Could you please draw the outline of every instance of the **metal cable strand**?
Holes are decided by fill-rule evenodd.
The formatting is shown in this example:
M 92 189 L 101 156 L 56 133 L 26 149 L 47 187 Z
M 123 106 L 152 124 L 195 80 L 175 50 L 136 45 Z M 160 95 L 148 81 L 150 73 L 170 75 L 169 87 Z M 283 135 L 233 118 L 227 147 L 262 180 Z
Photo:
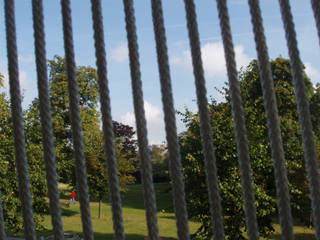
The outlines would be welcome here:
M 316 232 L 316 239 L 320 239 L 320 188 L 319 169 L 317 161 L 316 147 L 313 133 L 308 101 L 305 83 L 298 45 L 291 10 L 290 4 L 288 0 L 279 0 L 286 36 L 292 70 L 294 84 L 299 115 L 299 117 L 304 146 L 305 156 L 307 165 L 310 193 L 312 202 L 313 214 Z
M 7 44 L 8 67 L 10 88 L 13 128 L 14 141 L 16 162 L 18 175 L 19 189 L 19 195 L 21 202 L 25 238 L 29 240 L 35 239 L 36 235 L 35 233 L 31 194 L 29 184 L 29 178 L 25 144 L 24 131 L 21 100 L 21 96 L 19 80 L 18 57 L 17 53 L 16 34 L 14 6 L 14 0 L 5 0 L 5 17 Z
M 207 181 L 209 197 L 211 213 L 211 219 L 213 226 L 214 239 L 217 240 L 224 239 L 224 232 L 222 211 L 221 204 L 221 198 L 220 198 L 218 181 L 215 156 L 213 142 L 211 124 L 206 93 L 204 73 L 201 55 L 200 43 L 195 9 L 194 0 L 184 0 L 187 17 L 187 24 L 189 35 L 191 52 L 192 56 L 193 70 L 195 78 L 196 89 L 200 120 L 200 125 L 204 155 L 206 167 L 206 181 Z
M 160 239 L 157 221 L 157 216 L 156 201 L 153 183 L 152 172 L 152 168 L 150 152 L 148 145 L 147 131 L 145 114 L 143 96 L 141 76 L 140 67 L 138 46 L 134 13 L 133 0 L 124 0 L 123 2 L 124 6 L 127 36 L 129 51 L 130 64 L 132 83 L 132 90 L 133 96 L 138 139 L 140 160 L 141 168 L 140 167 L 141 172 L 143 189 L 143 193 L 145 204 L 148 232 L 149 238 L 153 240 L 158 240 Z
M 316 23 L 316 27 L 317 27 L 319 42 L 320 40 L 320 2 L 317 0 L 311 0 L 312 7 L 314 15 L 314 16 Z
M 120 192 L 117 166 L 115 150 L 113 126 L 111 112 L 111 108 L 107 75 L 107 65 L 105 47 L 101 2 L 100 0 L 91 0 L 92 8 L 92 13 L 95 47 L 96 60 L 101 107 L 102 119 L 103 127 L 104 145 L 108 178 L 109 193 L 112 207 L 113 217 L 114 238 L 117 240 L 124 240 L 125 236 L 123 223 Z
M 176 218 L 177 234 L 179 239 L 190 239 L 189 233 L 187 209 L 186 205 L 184 187 L 180 157 L 180 151 L 177 133 L 175 113 L 170 74 L 169 62 L 165 30 L 162 5 L 161 0 L 151 0 L 152 6 L 152 12 L 154 29 L 156 44 L 158 64 L 161 86 L 163 108 L 164 114 L 168 153 L 169 153 L 170 175 L 172 183 L 174 202 L 174 207 Z
M 39 99 L 41 122 L 42 136 L 43 148 L 46 170 L 47 182 L 50 207 L 50 212 L 53 229 L 53 234 L 56 239 L 63 239 L 64 235 L 61 213 L 56 166 L 55 162 L 54 145 L 53 132 L 52 127 L 50 98 L 48 82 L 47 70 L 44 27 L 43 6 L 42 0 L 33 0 L 32 2 L 34 35 L 35 43 L 35 49 L 37 72 L 38 81 Z
M 2 205 L 1 190 L 0 191 L 0 240 L 6 240 L 6 236 L 4 222 L 3 209 Z
M 294 239 L 290 202 L 287 174 L 285 164 L 285 160 L 279 120 L 274 88 L 271 69 L 266 42 L 260 8 L 258 0 L 249 0 L 250 12 L 251 13 L 253 29 L 259 63 L 260 75 L 266 114 L 269 131 L 269 135 L 276 181 L 278 203 L 279 209 L 279 214 L 282 233 L 282 238 L 285 240 Z
M 244 199 L 247 228 L 249 240 L 259 239 L 256 211 L 254 193 L 252 182 L 251 170 L 249 153 L 248 142 L 246 134 L 245 122 L 243 106 L 238 78 L 238 72 L 236 66 L 235 54 L 230 25 L 227 5 L 226 0 L 217 0 L 217 5 L 219 13 L 221 34 L 223 40 L 228 76 L 231 101 L 232 106 L 235 130 L 237 149 L 239 160 L 241 176 L 242 188 Z
M 72 26 L 71 15 L 70 0 L 61 0 L 62 14 L 64 41 L 66 61 L 69 97 L 69 101 L 70 107 L 73 142 L 76 169 L 81 213 L 82 224 L 84 239 L 89 240 L 93 240 L 93 233 L 90 210 L 88 189 L 87 182 L 87 178 L 84 154 L 82 135 L 81 121 L 80 110 L 78 99 L 78 89 L 76 71 L 76 66 L 75 62 L 73 41 Z

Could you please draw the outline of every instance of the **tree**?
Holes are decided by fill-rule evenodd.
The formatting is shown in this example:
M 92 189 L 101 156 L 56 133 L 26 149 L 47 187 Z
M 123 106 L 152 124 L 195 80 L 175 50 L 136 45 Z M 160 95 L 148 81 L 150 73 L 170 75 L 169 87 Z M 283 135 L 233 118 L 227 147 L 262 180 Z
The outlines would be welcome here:
M 99 219 L 101 216 L 101 208 L 102 198 L 108 194 L 108 187 L 107 182 L 108 178 L 106 173 L 105 158 L 102 133 L 100 125 L 100 113 L 97 109 L 99 99 L 96 69 L 90 67 L 78 66 L 76 70 L 79 93 L 79 102 L 82 125 L 85 158 L 86 162 L 89 192 L 91 198 L 98 198 L 100 201 Z M 73 151 L 72 131 L 71 126 L 69 106 L 69 98 L 67 92 L 67 87 L 66 66 L 65 59 L 59 56 L 55 56 L 53 60 L 49 60 L 50 75 L 49 79 L 53 124 L 56 149 L 56 156 L 60 181 L 68 184 L 74 188 L 77 188 Z M 135 133 L 132 127 L 113 121 L 116 153 L 121 190 L 125 190 L 125 185 L 134 183 L 135 179 L 132 173 L 137 171 L 137 142 L 134 138 Z
M 313 96 L 311 97 L 310 102 L 310 110 L 312 121 L 313 128 L 315 133 L 315 136 L 319 136 L 320 132 L 320 122 L 318 121 L 320 118 L 320 85 L 318 82 L 316 85 L 316 88 Z
M 275 214 L 277 209 L 277 202 L 274 173 L 265 114 L 260 79 L 258 60 L 253 60 L 245 70 L 241 70 L 239 75 L 241 91 L 244 104 L 245 116 L 252 172 L 253 184 L 257 210 L 259 233 L 263 236 L 269 236 L 274 230 L 271 224 L 271 216 Z M 233 121 L 229 92 L 225 87 L 221 92 L 225 94 L 226 102 L 219 103 L 212 101 L 209 105 L 217 164 L 219 184 L 224 218 L 225 234 L 230 239 L 245 239 L 243 235 L 245 229 L 245 218 L 239 167 L 235 141 Z M 280 57 L 271 62 L 277 100 L 288 175 L 292 210 L 294 215 L 307 222 L 306 214 L 310 209 L 310 203 L 307 177 L 303 152 L 303 147 L 299 125 L 290 65 L 289 60 Z M 201 221 L 202 225 L 195 234 L 201 235 L 207 239 L 212 238 L 209 203 L 205 178 L 205 170 L 200 133 L 199 115 L 191 112 L 186 108 L 185 113 L 180 113 L 187 128 L 186 132 L 180 134 L 181 155 L 183 166 L 188 212 L 190 218 L 195 218 Z M 309 78 L 305 75 L 306 84 L 309 97 L 313 96 L 314 92 Z
M 169 181 L 169 172 L 168 153 L 164 144 L 159 146 L 157 145 L 151 145 L 150 147 L 149 145 L 152 164 L 153 174 L 153 181 L 154 183 L 161 182 L 165 182 Z
M 95 118 L 96 122 L 93 122 L 94 118 L 90 117 L 86 113 L 82 113 L 83 130 L 84 140 L 84 146 L 86 163 L 88 182 L 89 192 L 90 198 L 99 198 L 99 219 L 101 219 L 102 205 L 102 199 L 108 195 L 109 189 L 107 184 L 108 180 L 107 172 L 105 155 L 103 143 L 103 134 L 99 124 Z M 133 172 L 137 171 L 137 167 L 133 164 L 137 161 L 137 157 L 132 157 L 135 155 L 129 150 L 132 146 L 126 147 L 127 145 L 123 143 L 130 142 L 129 138 L 125 141 L 119 132 L 119 137 L 115 137 L 115 148 L 118 172 L 119 182 L 121 191 L 126 191 L 126 185 L 133 184 L 135 181 L 135 177 L 131 176 Z M 126 128 L 132 129 L 130 126 L 126 126 Z M 125 125 L 118 123 L 121 127 Z M 130 133 L 133 131 L 124 131 Z M 131 138 L 134 135 L 130 135 Z
M 21 203 L 19 197 L 19 190 L 14 150 L 12 126 L 11 111 L 10 103 L 5 93 L 1 93 L 0 96 L 0 167 L 0 183 L 2 198 L 3 213 L 6 227 L 16 233 L 23 228 L 22 222 Z M 40 125 L 32 125 L 40 131 L 40 132 L 37 136 L 36 130 L 29 128 L 31 121 L 37 122 L 40 119 L 33 119 L 31 115 L 25 113 L 25 131 L 26 147 L 28 164 L 30 187 L 32 198 L 32 203 L 34 215 L 35 225 L 37 229 L 43 228 L 41 224 L 44 215 L 48 209 L 48 204 L 46 200 L 47 192 L 44 164 L 42 149 Z M 0 84 L 3 88 L 3 77 L 0 73 Z M 35 133 L 31 139 L 29 132 Z
M 72 137 L 71 121 L 70 117 L 66 70 L 65 58 L 56 55 L 53 60 L 48 60 L 49 72 L 49 87 L 52 112 L 53 129 L 54 133 L 58 174 L 61 182 L 69 184 L 75 184 L 76 178 L 74 169 Z M 96 69 L 91 67 L 79 66 L 76 68 L 79 96 L 79 104 L 82 113 L 87 113 L 86 121 L 90 117 L 94 118 L 93 122 L 99 119 L 100 115 L 97 109 L 99 99 Z
M 114 130 L 114 137 L 117 138 L 122 138 L 123 151 L 128 154 L 130 153 L 130 155 L 128 155 L 128 158 L 136 158 L 137 156 L 137 141 L 134 137 L 136 133 L 131 126 L 120 123 L 116 121 L 112 121 Z

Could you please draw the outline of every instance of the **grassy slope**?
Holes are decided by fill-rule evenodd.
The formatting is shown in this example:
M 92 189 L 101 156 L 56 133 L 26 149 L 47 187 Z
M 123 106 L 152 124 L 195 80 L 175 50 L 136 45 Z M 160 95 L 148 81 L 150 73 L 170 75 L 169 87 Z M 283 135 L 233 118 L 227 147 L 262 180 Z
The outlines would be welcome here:
M 124 227 L 126 235 L 126 239 L 135 240 L 143 240 L 147 235 L 147 231 L 146 220 L 142 196 L 141 185 L 134 185 L 129 187 L 128 193 L 122 193 L 123 198 L 122 202 L 123 212 Z M 172 206 L 172 200 L 171 196 L 166 195 L 157 197 L 158 221 L 161 239 L 170 240 L 177 239 L 175 220 L 173 209 L 168 207 Z M 111 207 L 109 202 L 105 201 L 104 200 L 102 210 L 102 219 L 98 219 L 99 203 L 92 201 L 90 205 L 95 240 L 109 239 L 113 239 L 113 231 Z M 68 204 L 70 193 L 66 185 L 59 185 L 60 189 L 62 190 L 61 195 L 63 222 L 65 232 L 74 232 L 82 237 L 82 227 L 79 206 L 79 202 L 75 205 L 68 206 Z M 314 235 L 315 231 L 301 225 L 298 221 L 294 221 L 294 228 L 296 240 L 302 240 L 315 239 Z M 48 230 L 38 231 L 37 232 L 38 237 L 42 236 L 46 237 L 52 235 L 51 219 L 49 215 L 45 216 L 44 225 Z M 276 218 L 274 226 L 277 232 L 269 239 L 277 240 L 281 238 L 281 230 Z M 190 232 L 193 234 L 200 225 L 200 223 L 193 221 L 189 221 Z M 155 184 L 155 190 L 159 196 L 159 193 L 167 188 L 168 184 Z M 7 236 L 11 235 L 8 231 Z M 160 211 L 165 209 L 165 212 Z

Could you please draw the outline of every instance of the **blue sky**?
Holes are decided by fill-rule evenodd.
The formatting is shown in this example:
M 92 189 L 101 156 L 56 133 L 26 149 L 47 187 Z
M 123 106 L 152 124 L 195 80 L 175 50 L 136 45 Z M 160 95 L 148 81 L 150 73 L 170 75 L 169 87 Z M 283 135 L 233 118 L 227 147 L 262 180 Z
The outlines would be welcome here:
M 108 75 L 113 119 L 135 127 L 133 108 L 129 65 L 123 6 L 122 1 L 118 0 L 102 0 Z M 148 124 L 149 144 L 158 144 L 165 140 L 161 98 L 150 2 L 146 0 L 135 0 L 136 21 L 146 113 Z M 163 5 L 174 97 L 176 109 L 182 111 L 186 105 L 192 112 L 197 110 L 194 84 L 183 0 L 164 0 Z M 224 56 L 222 45 L 216 4 L 215 0 L 196 0 L 196 7 L 208 95 L 219 101 L 223 100 L 221 95 L 214 88 L 221 88 L 227 80 Z M 25 90 L 25 97 L 22 108 L 26 109 L 33 99 L 38 96 L 35 66 L 32 20 L 31 0 L 16 0 L 16 13 L 17 35 L 21 88 Z M 290 0 L 296 28 L 301 58 L 305 64 L 307 73 L 314 84 L 320 82 L 319 39 L 318 39 L 310 1 Z M 229 0 L 228 4 L 238 69 L 242 66 L 247 66 L 250 60 L 257 58 L 247 0 Z M 72 10 L 76 64 L 95 67 L 95 62 L 90 0 L 75 0 L 71 2 Z M 262 0 L 261 5 L 269 52 L 270 59 L 275 59 L 280 55 L 288 59 L 288 54 L 280 12 L 278 0 Z M 44 4 L 45 24 L 47 51 L 47 58 L 52 59 L 56 54 L 64 57 L 60 0 L 46 0 Z M 5 77 L 5 86 L 8 93 L 8 82 L 4 17 L 4 11 L 2 6 L 0 13 L 2 20 L 0 24 L 0 71 Z M 182 123 L 177 115 L 178 133 L 185 129 Z

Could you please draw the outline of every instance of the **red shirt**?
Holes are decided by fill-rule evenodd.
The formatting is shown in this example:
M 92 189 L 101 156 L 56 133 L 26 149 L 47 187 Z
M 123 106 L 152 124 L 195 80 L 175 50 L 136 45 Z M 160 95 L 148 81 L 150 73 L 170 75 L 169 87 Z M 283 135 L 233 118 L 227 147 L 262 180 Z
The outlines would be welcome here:
M 72 192 L 71 194 L 71 198 L 75 198 L 76 195 L 75 192 Z

